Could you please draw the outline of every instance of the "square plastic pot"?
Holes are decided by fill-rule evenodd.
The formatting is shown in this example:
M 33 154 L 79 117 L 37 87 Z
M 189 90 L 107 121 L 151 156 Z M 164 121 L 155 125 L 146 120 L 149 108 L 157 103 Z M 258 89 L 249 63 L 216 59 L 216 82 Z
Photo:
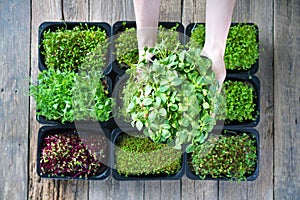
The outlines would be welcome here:
M 60 28 L 65 28 L 68 30 L 72 30 L 75 26 L 85 25 L 89 28 L 94 27 L 98 27 L 102 30 L 104 30 L 107 36 L 108 41 L 110 42 L 111 32 L 111 27 L 108 23 L 104 22 L 44 22 L 39 26 L 38 33 L 38 60 L 39 60 L 38 64 L 40 71 L 45 70 L 47 70 L 47 67 L 45 63 L 45 58 L 43 54 L 42 53 L 44 50 L 42 42 L 44 38 L 44 32 L 49 31 L 53 32 Z M 106 55 L 106 66 L 103 72 L 105 75 L 110 73 L 112 69 L 110 63 L 110 46 L 107 50 Z
M 112 36 L 113 40 L 112 51 L 112 67 L 113 71 L 119 75 L 125 74 L 126 68 L 121 68 L 117 60 L 116 61 L 116 57 L 114 54 L 116 51 L 115 43 L 114 43 L 116 36 L 127 29 L 125 28 L 136 28 L 136 22 L 134 21 L 119 21 L 115 23 L 112 28 Z M 179 39 L 182 44 L 184 44 L 184 26 L 179 22 L 159 22 L 158 26 L 161 26 L 167 29 L 170 29 L 177 26 L 176 31 L 179 32 Z
M 260 120 L 260 83 L 259 79 L 255 76 L 242 76 L 235 74 L 231 74 L 226 77 L 225 81 L 229 80 L 234 81 L 238 81 L 250 83 L 250 84 L 254 89 L 254 93 L 255 99 L 254 97 L 255 108 L 255 112 L 257 112 L 257 114 L 254 120 L 246 120 L 242 122 L 237 121 L 229 121 L 225 119 L 224 125 L 234 128 L 242 128 L 253 127 L 257 126 Z
M 82 126 L 74 127 L 76 126 L 71 127 L 61 126 L 44 126 L 39 129 L 38 135 L 37 158 L 36 165 L 37 170 L 37 174 L 42 178 L 46 178 L 60 180 L 104 180 L 108 178 L 110 174 L 110 142 L 111 132 L 107 129 L 102 129 L 96 126 L 94 127 L 86 127 Z M 71 135 L 75 135 L 79 137 L 85 141 L 95 141 L 95 137 L 103 142 L 106 146 L 102 149 L 97 149 L 97 152 L 104 152 L 101 157 L 100 160 L 103 164 L 98 171 L 97 175 L 86 178 L 75 177 L 67 176 L 53 176 L 49 174 L 41 174 L 41 167 L 40 162 L 41 154 L 44 143 L 44 139 L 48 136 L 54 135 L 57 134 L 65 134 L 66 136 Z M 87 149 L 93 145 L 87 142 L 86 147 L 87 145 Z
M 65 122 L 63 125 L 61 121 L 57 120 L 47 120 L 45 116 L 40 115 L 36 114 L 36 119 L 40 124 L 51 125 L 61 125 L 72 126 L 77 123 L 84 124 L 92 124 L 97 123 L 96 121 L 88 120 L 80 120 L 73 122 Z M 110 77 L 106 76 L 105 78 L 107 86 L 108 91 L 109 93 L 108 97 L 111 97 L 112 93 L 112 87 L 113 89 L 112 83 L 112 79 L 111 81 Z M 108 127 L 110 126 L 112 119 L 109 120 L 104 122 L 99 122 L 99 123 L 103 128 Z
M 259 66 L 259 59 L 257 59 L 255 63 L 252 65 L 251 69 L 246 71 L 244 70 L 227 70 L 227 74 L 231 74 L 246 75 L 251 75 L 255 74 L 258 70 Z M 190 40 L 191 34 L 194 29 L 195 29 L 198 24 L 204 25 L 205 27 L 205 23 L 190 23 L 186 28 L 186 32 L 185 30 L 186 36 L 185 41 L 186 45 Z M 253 23 L 231 23 L 231 27 L 233 27 L 240 24 L 243 25 L 253 25 L 257 31 L 256 37 L 256 41 L 258 44 L 259 46 L 259 30 L 257 25 Z
M 233 131 L 237 133 L 238 134 L 245 133 L 254 136 L 256 141 L 255 143 L 256 149 L 257 161 L 255 169 L 252 173 L 247 175 L 246 177 L 246 181 L 252 181 L 256 179 L 259 175 L 259 167 L 260 151 L 260 147 L 259 132 L 254 129 L 235 129 L 224 127 L 224 128 L 221 133 L 222 134 L 224 134 L 223 130 Z M 191 162 L 190 164 L 191 157 L 191 153 L 188 153 L 186 157 L 186 175 L 189 179 L 196 180 L 206 180 L 225 181 L 232 181 L 232 180 L 225 178 L 213 178 L 210 176 L 206 176 L 206 178 L 204 179 L 202 179 L 194 173 L 191 167 Z M 220 132 L 220 130 L 217 131 Z
M 116 129 L 114 129 L 112 133 L 112 151 L 111 149 L 112 155 L 112 162 L 111 160 L 112 166 L 112 175 L 114 179 L 121 181 L 125 181 L 142 180 L 146 181 L 153 180 L 179 180 L 183 176 L 185 169 L 185 153 L 182 154 L 182 159 L 181 168 L 176 174 L 170 175 L 166 175 L 162 174 L 158 175 L 139 175 L 141 176 L 136 175 L 132 175 L 126 176 L 128 177 L 119 174 L 115 168 L 115 148 L 117 148 L 116 142 L 117 142 L 118 137 L 119 137 L 123 134 L 127 134 L 118 128 Z

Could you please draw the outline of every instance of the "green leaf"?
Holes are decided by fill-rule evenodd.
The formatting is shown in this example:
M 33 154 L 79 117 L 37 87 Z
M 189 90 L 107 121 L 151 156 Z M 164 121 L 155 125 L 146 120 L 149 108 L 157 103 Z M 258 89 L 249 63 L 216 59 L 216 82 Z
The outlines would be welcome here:
M 163 93 L 167 91 L 169 89 L 169 85 L 161 85 L 159 89 L 159 91 Z
M 165 129 L 170 129 L 172 127 L 168 124 L 162 124 L 162 128 Z
M 149 98 L 145 98 L 142 102 L 143 105 L 148 106 L 152 104 L 153 100 L 154 99 Z
M 173 110 L 173 112 L 178 110 L 178 105 L 174 104 L 171 104 L 169 107 L 172 112 Z
M 166 116 L 167 115 L 167 111 L 163 108 L 160 108 L 159 111 L 160 116 Z
M 129 112 L 135 107 L 135 103 L 133 102 L 131 102 L 128 106 L 128 108 L 126 108 L 130 111 Z
M 149 115 L 148 118 L 150 121 L 155 121 L 157 116 L 157 112 L 156 114 L 153 110 Z
M 167 139 L 168 138 L 172 135 L 171 134 L 169 130 L 167 129 L 162 129 L 162 136 Z
M 143 123 L 139 120 L 136 122 L 136 128 L 140 131 L 141 131 L 143 127 Z
M 171 83 L 173 84 L 171 85 L 178 86 L 182 83 L 182 80 L 179 78 L 174 78 Z
M 157 96 L 155 99 L 155 106 L 158 107 L 160 106 L 161 102 L 161 98 Z
M 193 152 L 195 148 L 193 144 L 188 144 L 185 151 L 187 152 L 185 153 L 192 153 Z
M 210 105 L 209 107 L 209 104 L 206 102 L 203 103 L 203 108 L 205 109 L 209 109 Z
M 145 88 L 145 96 L 149 96 L 149 94 L 150 94 L 152 90 L 152 86 L 148 85 L 146 85 Z

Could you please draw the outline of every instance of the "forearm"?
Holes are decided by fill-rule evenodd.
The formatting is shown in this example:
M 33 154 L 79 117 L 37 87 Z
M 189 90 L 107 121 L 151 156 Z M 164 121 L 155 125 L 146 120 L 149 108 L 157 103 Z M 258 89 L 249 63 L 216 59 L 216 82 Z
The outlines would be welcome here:
M 225 53 L 226 41 L 231 22 L 232 15 L 235 4 L 235 0 L 207 0 L 206 5 L 206 32 L 204 50 L 210 52 L 214 52 L 214 56 L 223 58 Z
M 134 0 L 134 7 L 136 20 L 137 30 L 138 46 L 140 54 L 140 58 L 143 51 L 144 47 L 153 47 L 156 41 L 157 35 L 157 29 L 159 17 L 160 4 L 160 0 Z

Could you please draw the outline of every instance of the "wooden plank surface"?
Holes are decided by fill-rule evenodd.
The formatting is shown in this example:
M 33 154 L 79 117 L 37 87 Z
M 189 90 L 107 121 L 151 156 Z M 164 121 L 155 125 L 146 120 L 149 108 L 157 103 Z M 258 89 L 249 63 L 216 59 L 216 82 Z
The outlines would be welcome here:
M 27 195 L 28 167 L 27 162 L 28 150 L 28 107 L 29 103 L 28 92 L 28 84 L 30 61 L 30 1 L 7 0 L 0 2 L 0 34 L 1 38 L 0 43 L 0 127 L 0 149 L 1 153 L 0 166 L 0 199 L 26 199 Z
M 300 199 L 300 180 L 299 176 L 300 172 L 300 124 L 299 120 L 300 114 L 300 67 L 300 26 L 300 1 L 296 0 L 285 0 L 281 1 L 275 0 L 274 31 L 274 39 L 275 49 L 274 54 L 275 60 L 275 88 L 276 88 L 274 96 L 275 110 L 275 124 L 274 128 L 275 134 L 275 185 L 275 199 Z
M 183 177 L 181 187 L 182 187 L 181 191 L 182 195 L 181 199 L 185 200 L 188 199 L 206 200 L 210 200 L 212 199 L 217 200 L 218 198 L 218 181 L 197 181 L 191 180 L 186 177 Z
M 88 1 L 89 0 L 62 0 L 62 13 L 65 21 L 78 21 L 83 22 L 88 21 L 89 16 Z
M 160 16 L 159 20 L 162 21 L 166 21 L 181 22 L 182 12 L 182 7 L 181 0 L 161 0 L 160 5 Z
M 125 182 L 118 182 L 110 178 L 103 182 L 73 182 L 41 180 L 36 174 L 36 149 L 38 124 L 35 119 L 34 103 L 31 97 L 30 102 L 29 184 L 27 187 L 27 175 L 26 170 L 28 120 L 20 117 L 28 115 L 28 98 L 22 96 L 20 87 L 26 86 L 26 82 L 22 83 L 22 78 L 26 78 L 29 72 L 28 64 L 29 60 L 29 55 L 25 48 L 29 48 L 30 14 L 29 1 L 6 1 L 0 3 L 0 11 L 1 20 L 0 25 L 2 38 L 8 38 L 0 41 L 1 97 L 0 102 L 1 118 L 7 121 L 0 124 L 1 135 L 0 139 L 1 149 L 4 155 L 0 162 L 2 167 L 9 163 L 10 168 L 15 170 L 10 172 L 1 170 L 0 177 L 0 199 L 5 199 L 8 195 L 12 199 L 25 199 L 28 187 L 28 199 L 164 199 L 165 195 L 172 199 L 296 199 L 300 197 L 299 189 L 300 185 L 299 172 L 299 135 L 300 131 L 299 120 L 299 64 L 299 12 L 299 1 L 295 0 L 275 1 L 248 1 L 244 0 L 238 1 L 234 14 L 234 22 L 246 22 L 250 21 L 258 24 L 260 31 L 260 68 L 257 74 L 261 82 L 261 120 L 257 128 L 261 136 L 260 175 L 256 181 L 245 183 L 239 183 L 191 181 L 184 177 L 181 181 L 169 182 L 160 181 L 146 182 L 141 181 Z M 74 0 L 70 1 L 54 0 L 32 0 L 31 43 L 31 78 L 35 79 L 38 71 L 37 66 L 37 35 L 38 25 L 44 21 L 60 21 L 63 17 L 69 21 L 105 21 L 111 24 L 118 20 L 134 20 L 134 16 L 132 0 L 114 0 L 110 1 L 100 0 Z M 204 22 L 205 12 L 205 1 L 184 0 L 181 4 L 178 0 L 162 0 L 160 21 L 181 21 L 185 25 L 191 22 Z M 273 133 L 275 133 L 275 161 L 273 165 Z M 6 174 L 18 172 L 16 178 L 8 180 Z M 20 45 L 15 38 L 22 32 L 23 36 Z M 275 170 L 275 189 L 273 197 L 273 166 Z M 20 122 L 16 123 L 11 113 L 17 114 Z M 275 51 L 274 70 L 273 67 L 273 47 Z M 14 49 L 13 54 L 8 53 L 10 49 Z M 13 48 L 16 44 L 21 48 Z M 273 33 L 275 37 L 273 45 Z M 275 78 L 272 77 L 275 70 Z
M 38 130 L 40 126 L 37 122 L 35 116 L 35 103 L 33 98 L 30 98 L 30 131 L 29 140 L 30 144 L 29 149 L 29 180 L 28 199 L 35 199 L 39 200 L 44 199 L 58 199 L 59 195 L 59 188 L 60 183 L 57 181 L 50 181 L 43 179 L 39 178 L 36 172 L 36 160 L 37 138 Z M 32 2 L 32 10 L 31 39 L 31 79 L 36 80 L 38 72 L 38 28 L 41 23 L 45 21 L 60 21 L 62 18 L 61 0 L 51 1 L 41 1 L 37 0 Z
M 258 0 L 260 1 L 252 1 L 249 8 L 252 18 L 259 28 L 260 51 L 258 76 L 260 80 L 260 93 L 261 97 L 260 102 L 260 116 L 261 114 L 259 125 L 257 128 L 260 134 L 260 169 L 258 180 L 248 183 L 247 193 L 248 199 L 273 199 L 273 149 L 273 138 L 274 132 L 273 128 L 274 124 L 274 104 L 274 90 L 276 90 L 273 84 L 274 80 L 273 55 L 273 51 L 274 47 L 272 35 L 273 35 L 273 19 L 275 14 L 273 10 L 274 2 L 270 1 Z
M 186 26 L 190 23 L 199 22 L 204 23 L 205 21 L 205 13 L 206 1 L 204 0 L 196 0 L 198 1 L 192 0 L 184 0 L 183 3 L 183 4 L 182 23 Z
M 123 20 L 131 21 L 135 20 L 133 4 L 133 0 L 113 0 L 109 1 L 105 0 L 90 0 L 90 11 L 91 21 L 102 21 L 107 22 L 112 25 L 117 21 L 125 21 Z
M 259 77 L 261 85 L 260 114 L 261 115 L 259 125 L 257 128 L 260 134 L 260 170 L 258 179 L 252 182 L 242 183 L 232 183 L 220 182 L 219 189 L 219 193 L 220 199 L 273 199 L 273 122 L 273 70 L 272 66 L 273 62 L 273 41 L 271 36 L 273 32 L 272 28 L 273 24 L 273 1 L 269 1 L 259 0 L 257 1 L 237 0 L 233 16 L 233 22 L 253 22 L 258 25 L 259 29 L 260 49 L 259 66 L 259 70 L 256 75 Z
M 30 106 L 30 124 L 31 128 L 30 141 L 30 169 L 29 173 L 30 177 L 28 194 L 30 199 L 88 199 L 88 182 L 84 181 L 57 181 L 42 179 L 39 178 L 36 173 L 36 161 L 37 135 L 39 126 L 35 119 L 35 104 L 33 99 L 31 99 Z M 75 1 L 77 0 L 67 1 L 58 0 L 52 1 L 33 1 L 32 6 L 33 19 L 32 20 L 32 42 L 31 49 L 32 61 L 31 76 L 34 81 L 38 73 L 37 60 L 38 62 L 37 51 L 38 47 L 37 40 L 38 26 L 45 21 L 59 21 L 63 20 L 68 21 L 87 21 L 88 17 L 88 1 Z

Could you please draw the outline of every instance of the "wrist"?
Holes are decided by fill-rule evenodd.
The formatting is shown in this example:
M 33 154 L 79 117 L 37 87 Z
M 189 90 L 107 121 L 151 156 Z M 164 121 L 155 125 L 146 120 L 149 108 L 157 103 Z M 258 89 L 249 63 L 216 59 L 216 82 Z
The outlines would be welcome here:
M 201 56 L 202 55 L 203 55 L 211 59 L 213 62 L 219 60 L 223 60 L 224 58 L 225 50 L 225 46 L 221 45 L 217 45 L 205 44 L 202 50 Z

